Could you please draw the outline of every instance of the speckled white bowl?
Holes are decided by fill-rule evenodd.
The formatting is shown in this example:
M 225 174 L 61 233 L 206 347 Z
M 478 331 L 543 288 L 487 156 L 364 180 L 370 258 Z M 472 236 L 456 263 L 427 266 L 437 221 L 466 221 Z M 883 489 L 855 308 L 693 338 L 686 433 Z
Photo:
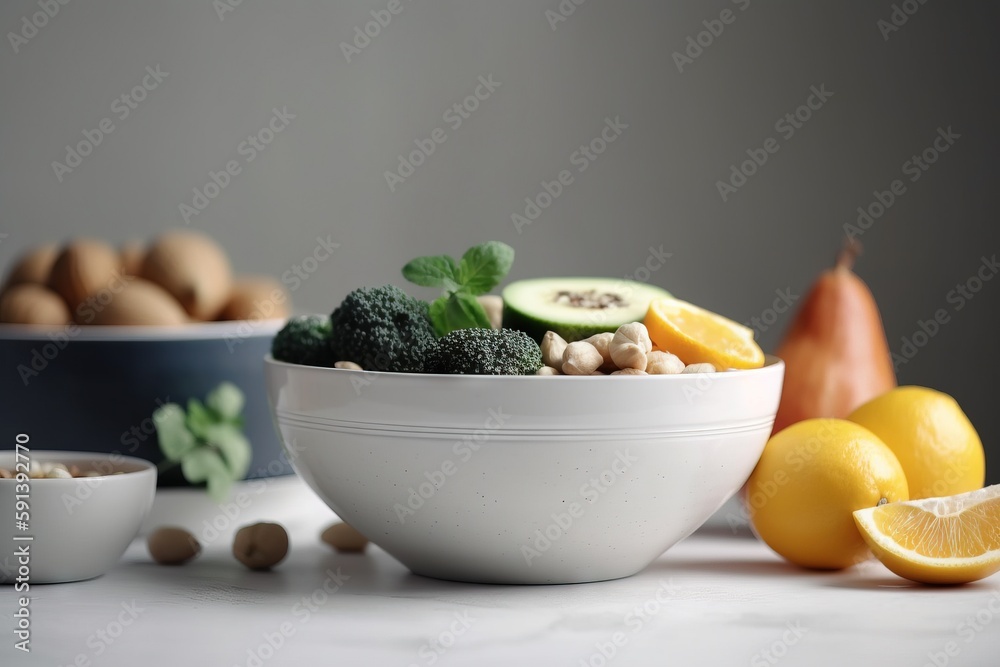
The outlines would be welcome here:
M 780 397 L 784 364 L 772 356 L 762 369 L 672 376 L 453 376 L 372 372 L 306 367 L 265 358 L 265 369 L 273 414 L 293 467 L 336 513 L 416 573 L 444 579 L 496 583 L 569 583 L 614 579 L 636 573 L 697 528 L 742 486 L 757 462 L 770 433 Z
M 142 459 L 97 453 L 35 450 L 29 441 L 31 463 L 58 462 L 104 473 L 100 476 L 63 479 L 31 479 L 26 490 L 18 479 L 0 479 L 0 541 L 5 547 L 0 559 L 0 584 L 17 584 L 26 579 L 29 584 L 56 583 L 89 579 L 105 573 L 115 565 L 137 533 L 154 499 L 157 473 L 154 465 Z M 27 500 L 27 530 L 18 530 L 16 512 L 24 511 L 16 506 L 18 499 Z M 16 463 L 16 451 L 0 451 L 0 467 L 13 471 Z M 15 551 L 26 547 L 29 556 L 18 555 Z

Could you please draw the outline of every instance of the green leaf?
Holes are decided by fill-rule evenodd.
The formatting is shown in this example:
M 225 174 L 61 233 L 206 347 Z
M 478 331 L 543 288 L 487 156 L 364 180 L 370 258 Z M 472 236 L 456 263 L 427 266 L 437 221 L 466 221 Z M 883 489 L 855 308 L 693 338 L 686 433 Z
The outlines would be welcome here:
M 224 473 L 213 473 L 208 476 L 207 481 L 207 491 L 211 499 L 218 503 L 224 502 L 228 497 L 233 481 L 229 476 Z
M 470 248 L 462 257 L 458 271 L 458 281 L 462 288 L 474 296 L 487 293 L 499 284 L 509 271 L 514 259 L 514 250 L 507 244 L 497 241 L 491 241 Z
M 220 452 L 230 474 L 231 479 L 239 480 L 244 478 L 250 466 L 252 455 L 251 445 L 242 432 L 231 424 L 214 424 L 209 427 L 206 439 L 209 445 L 213 446 Z
M 418 285 L 430 287 L 441 287 L 450 291 L 459 289 L 459 273 L 458 266 L 453 258 L 445 255 L 418 257 L 403 267 L 402 274 L 407 280 Z
M 235 420 L 239 418 L 245 403 L 244 394 L 237 386 L 230 382 L 223 382 L 208 394 L 205 401 L 206 405 L 220 417 L 227 420 Z
M 174 403 L 167 403 L 156 409 L 153 414 L 152 418 L 156 431 L 160 449 L 168 460 L 176 462 L 181 460 L 184 455 L 196 447 L 196 438 L 188 429 L 184 412 L 180 406 Z
M 212 425 L 218 421 L 215 417 L 197 398 L 191 398 L 188 402 L 186 423 L 189 430 L 198 438 L 204 440 L 208 429 Z
M 438 335 L 442 336 L 454 330 L 468 328 L 490 328 L 491 324 L 485 311 L 474 296 L 465 292 L 457 292 L 435 300 L 430 306 L 430 316 Z
M 187 453 L 181 461 L 182 473 L 187 481 L 194 484 L 208 480 L 211 476 L 223 475 L 229 478 L 229 472 L 219 453 L 215 450 L 206 446 L 201 446 Z

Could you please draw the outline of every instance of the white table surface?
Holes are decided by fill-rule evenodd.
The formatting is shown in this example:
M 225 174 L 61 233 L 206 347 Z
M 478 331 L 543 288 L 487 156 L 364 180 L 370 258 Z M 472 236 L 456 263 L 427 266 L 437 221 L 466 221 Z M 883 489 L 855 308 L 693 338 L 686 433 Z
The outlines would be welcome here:
M 341 665 L 543 665 L 547 667 L 593 665 L 767 665 L 1000 666 L 1000 575 L 960 588 L 923 588 L 896 577 L 875 562 L 840 573 L 812 573 L 790 567 L 752 537 L 734 535 L 724 526 L 700 531 L 670 550 L 642 573 L 624 580 L 580 585 L 520 587 L 460 584 L 415 576 L 377 546 L 360 555 L 338 555 L 318 540 L 318 532 L 336 518 L 294 477 L 271 482 L 232 520 L 198 493 L 187 491 L 160 492 L 148 525 L 178 523 L 201 533 L 206 518 L 230 525 L 195 561 L 179 568 L 153 565 L 140 538 L 133 543 L 118 566 L 104 576 L 87 582 L 31 587 L 32 653 L 14 651 L 12 632 L 3 632 L 0 665 L 200 666 Z M 230 555 L 232 528 L 264 518 L 277 520 L 289 529 L 292 545 L 289 557 L 272 572 L 250 572 Z M 15 593 L 8 586 L 0 590 L 0 612 L 10 625 Z M 332 595 L 321 592 L 330 572 L 339 572 L 342 585 Z M 311 609 L 302 600 L 316 594 Z

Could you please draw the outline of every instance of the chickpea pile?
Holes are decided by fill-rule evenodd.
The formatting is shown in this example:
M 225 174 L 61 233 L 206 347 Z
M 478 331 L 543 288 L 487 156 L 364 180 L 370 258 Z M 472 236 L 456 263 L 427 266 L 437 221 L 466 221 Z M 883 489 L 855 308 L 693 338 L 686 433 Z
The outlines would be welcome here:
M 663 350 L 655 349 L 644 324 L 637 322 L 623 324 L 613 333 L 607 332 L 594 335 L 586 339 L 568 343 L 554 331 L 547 331 L 540 344 L 544 366 L 538 371 L 537 375 L 662 375 L 688 373 L 709 373 L 718 371 L 712 364 L 702 363 L 686 365 L 675 355 Z

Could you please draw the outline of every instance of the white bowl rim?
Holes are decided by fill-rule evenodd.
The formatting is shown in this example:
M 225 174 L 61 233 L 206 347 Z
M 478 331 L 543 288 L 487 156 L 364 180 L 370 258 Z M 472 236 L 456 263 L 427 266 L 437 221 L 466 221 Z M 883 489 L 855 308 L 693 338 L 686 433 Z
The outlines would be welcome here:
M 535 375 L 502 375 L 448 374 L 380 371 L 356 370 L 298 364 L 274 359 L 271 353 L 264 355 L 264 363 L 280 367 L 363 374 L 374 379 L 380 377 L 407 378 L 460 378 L 466 381 L 522 382 L 530 378 L 548 378 L 548 381 L 599 381 L 650 382 L 679 381 L 679 378 L 697 378 L 708 375 L 721 379 L 727 377 L 742 377 L 749 373 L 756 373 L 783 368 L 785 362 L 775 355 L 765 354 L 765 362 L 763 366 L 755 369 L 733 369 L 711 373 L 698 373 L 651 375 L 592 376 L 562 375 L 539 376 Z
M 176 326 L 112 325 L 56 325 L 0 324 L 0 340 L 41 341 L 49 342 L 52 334 L 62 332 L 74 341 L 111 342 L 146 341 L 165 342 L 187 340 L 213 340 L 237 337 L 241 339 L 273 335 L 284 326 L 288 318 L 274 318 L 190 323 Z
M 113 462 L 116 466 L 125 463 L 138 467 L 138 470 L 123 471 L 122 477 L 136 475 L 158 475 L 157 466 L 148 460 L 135 457 L 98 452 L 82 451 L 31 449 L 29 453 L 29 460 L 42 462 L 75 463 L 81 461 L 88 461 L 99 460 Z M 44 478 L 45 482 L 77 483 L 92 480 L 101 480 L 118 477 L 113 473 L 87 477 L 63 478 Z M 3 458 L 10 456 L 16 457 L 16 450 L 3 450 L 0 454 Z M 17 483 L 16 478 L 0 478 L 0 483 Z M 41 480 L 41 478 L 30 478 L 32 484 Z

